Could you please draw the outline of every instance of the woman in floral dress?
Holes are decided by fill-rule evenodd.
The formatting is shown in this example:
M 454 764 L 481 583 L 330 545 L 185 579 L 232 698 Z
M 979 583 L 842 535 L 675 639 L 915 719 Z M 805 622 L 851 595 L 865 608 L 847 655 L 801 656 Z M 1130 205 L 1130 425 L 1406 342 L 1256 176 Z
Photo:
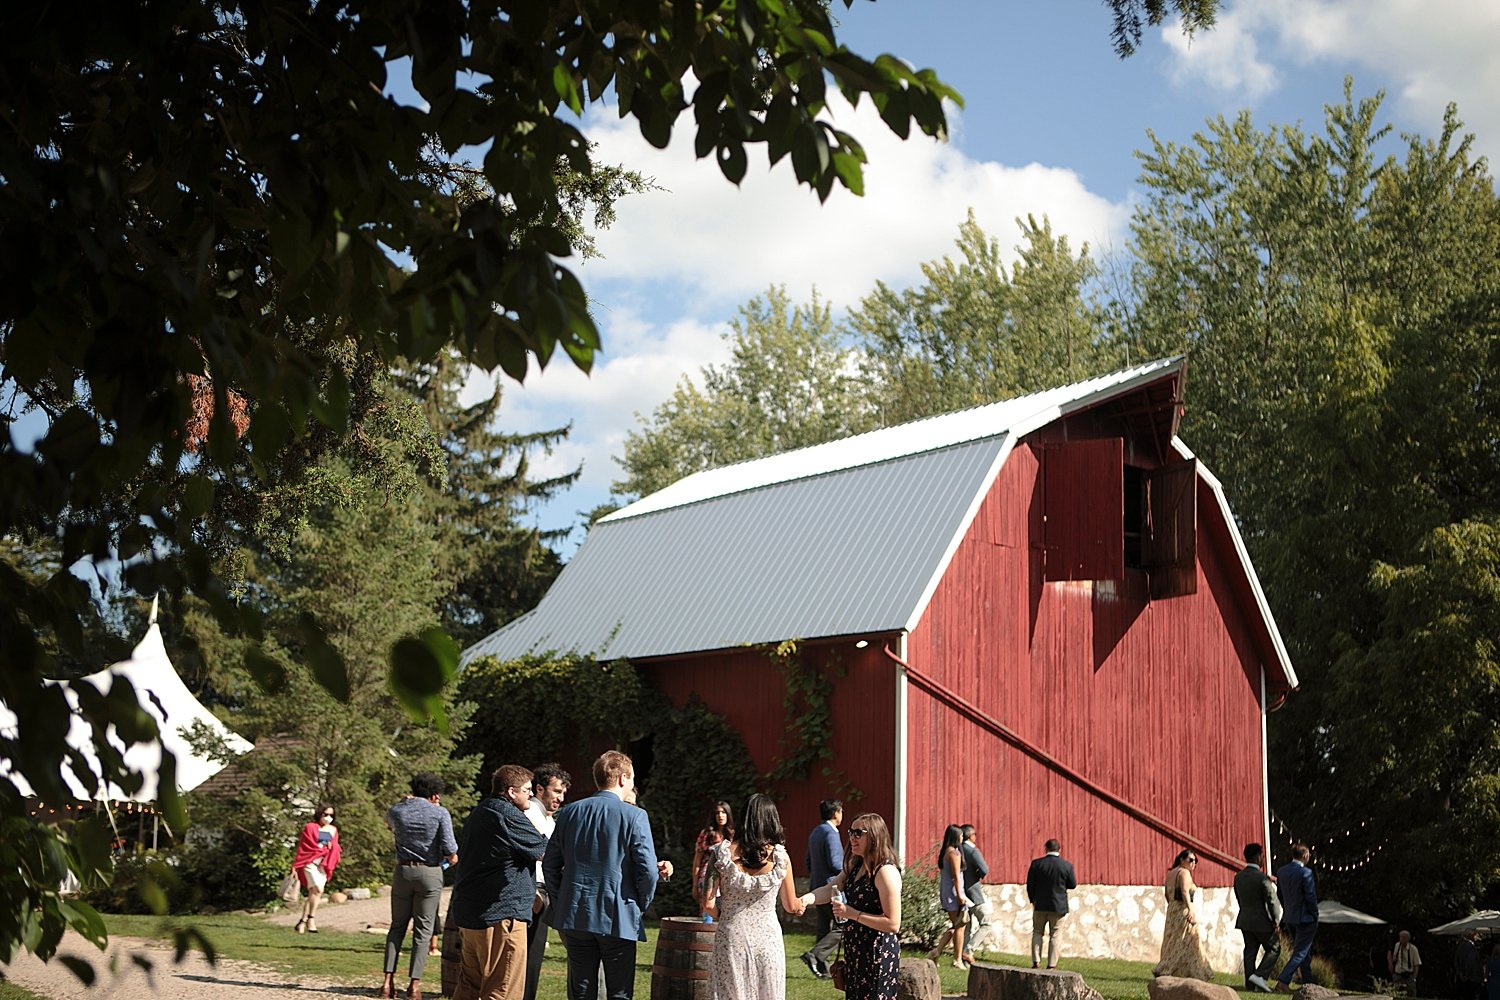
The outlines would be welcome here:
M 786 990 L 785 951 L 775 908 L 777 894 L 788 912 L 800 915 L 804 910 L 794 891 L 781 821 L 775 805 L 767 796 L 756 794 L 748 799 L 742 824 L 733 840 L 718 843 L 711 851 L 712 877 L 709 884 L 717 889 L 717 895 L 705 901 L 709 913 L 718 923 L 708 970 L 711 1000 L 784 1000 Z
M 1190 873 L 1199 861 L 1192 850 L 1182 850 L 1168 871 L 1164 886 L 1168 904 L 1160 961 L 1153 969 L 1154 976 L 1171 976 L 1212 981 L 1213 972 L 1206 958 L 1199 933 L 1195 901 L 1197 887 Z
M 845 968 L 845 990 L 848 1000 L 895 1000 L 900 962 L 901 877 L 888 827 L 881 816 L 867 812 L 851 821 L 844 871 L 827 885 L 799 898 L 805 906 L 832 901 L 833 917 L 843 923 L 843 948 Z M 843 902 L 836 898 L 835 893 L 843 893 Z

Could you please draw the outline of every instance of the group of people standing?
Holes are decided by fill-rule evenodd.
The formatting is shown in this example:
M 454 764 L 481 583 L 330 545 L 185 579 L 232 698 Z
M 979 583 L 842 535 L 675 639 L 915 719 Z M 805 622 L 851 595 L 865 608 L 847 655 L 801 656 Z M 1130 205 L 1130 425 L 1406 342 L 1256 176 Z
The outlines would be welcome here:
M 1294 976 L 1304 983 L 1311 982 L 1311 953 L 1318 926 L 1318 907 L 1315 878 L 1309 865 L 1310 849 L 1304 844 L 1293 844 L 1290 859 L 1273 877 L 1267 869 L 1264 846 L 1250 842 L 1243 849 L 1244 866 L 1236 875 L 1232 886 L 1240 909 L 1236 924 L 1244 940 L 1243 968 L 1245 991 L 1290 993 Z M 1205 955 L 1198 925 L 1196 902 L 1197 887 L 1192 874 L 1198 863 L 1196 851 L 1182 850 L 1169 870 L 1163 887 L 1169 904 L 1160 960 L 1153 974 L 1211 980 L 1214 975 Z M 1281 931 L 1291 939 L 1291 954 L 1273 985 L 1270 978 L 1281 952 Z

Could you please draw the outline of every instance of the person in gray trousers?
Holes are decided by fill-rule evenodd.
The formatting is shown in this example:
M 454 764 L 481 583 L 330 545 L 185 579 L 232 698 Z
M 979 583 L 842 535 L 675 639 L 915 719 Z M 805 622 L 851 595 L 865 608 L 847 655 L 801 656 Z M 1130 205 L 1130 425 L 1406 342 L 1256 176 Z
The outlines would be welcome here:
M 1246 865 L 1235 877 L 1233 887 L 1240 911 L 1235 924 L 1244 938 L 1243 962 L 1245 990 L 1266 993 L 1272 992 L 1268 979 L 1273 973 L 1281 948 L 1277 928 L 1283 911 L 1273 881 L 1265 870 L 1264 848 L 1260 843 L 1246 844 L 1243 853 Z
M 429 943 L 436 927 L 446 865 L 458 863 L 451 813 L 438 803 L 446 785 L 438 775 L 424 771 L 414 776 L 410 782 L 411 795 L 396 803 L 387 811 L 386 822 L 395 835 L 396 865 L 392 878 L 391 923 L 386 939 L 383 968 L 385 972 L 379 996 L 386 999 L 395 996 L 395 971 L 408 926 L 412 927 L 413 937 L 408 1000 L 421 1000 L 421 981 L 428 955 Z

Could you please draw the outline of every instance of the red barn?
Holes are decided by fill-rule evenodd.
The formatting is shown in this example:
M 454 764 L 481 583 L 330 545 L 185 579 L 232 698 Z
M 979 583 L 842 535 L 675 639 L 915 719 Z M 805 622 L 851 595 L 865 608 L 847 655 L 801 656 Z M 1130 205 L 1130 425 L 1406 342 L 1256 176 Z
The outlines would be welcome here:
M 868 810 L 885 815 L 908 861 L 923 856 L 950 822 L 976 824 L 1001 915 L 1003 949 L 1026 952 L 1030 921 L 1020 884 L 1047 837 L 1060 838 L 1082 881 L 1067 934 L 1071 953 L 1153 958 L 1163 920 L 1160 880 L 1182 846 L 1199 852 L 1206 938 L 1217 968 L 1239 968 L 1229 885 L 1246 841 L 1268 842 L 1265 716 L 1298 683 L 1219 483 L 1177 438 L 1186 363 L 1177 357 L 1056 389 L 693 475 L 600 521 L 538 607 L 466 651 L 465 658 L 552 649 L 628 658 L 680 703 L 695 693 L 740 730 L 760 772 L 769 772 L 795 719 L 785 718 L 783 677 L 766 645 L 798 639 L 798 663 L 831 679 L 827 769 L 818 761 L 809 780 L 784 782 L 782 816 L 795 843 L 816 823 L 819 798 L 843 797 L 848 818 Z

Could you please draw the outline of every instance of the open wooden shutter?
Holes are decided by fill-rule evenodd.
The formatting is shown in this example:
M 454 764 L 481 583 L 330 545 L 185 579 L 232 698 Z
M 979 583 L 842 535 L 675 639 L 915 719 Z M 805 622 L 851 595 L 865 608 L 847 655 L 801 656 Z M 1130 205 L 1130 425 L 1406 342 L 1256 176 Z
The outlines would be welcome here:
M 1124 578 L 1124 538 L 1123 523 L 1124 493 L 1123 438 L 1077 441 L 1042 447 L 1044 498 L 1044 579 L 1048 581 L 1094 580 L 1119 580 Z
M 1148 473 L 1147 483 L 1149 518 L 1143 542 L 1143 560 L 1148 573 L 1151 598 L 1165 598 L 1196 593 L 1196 496 L 1197 470 L 1195 458 L 1183 461 L 1163 466 Z

